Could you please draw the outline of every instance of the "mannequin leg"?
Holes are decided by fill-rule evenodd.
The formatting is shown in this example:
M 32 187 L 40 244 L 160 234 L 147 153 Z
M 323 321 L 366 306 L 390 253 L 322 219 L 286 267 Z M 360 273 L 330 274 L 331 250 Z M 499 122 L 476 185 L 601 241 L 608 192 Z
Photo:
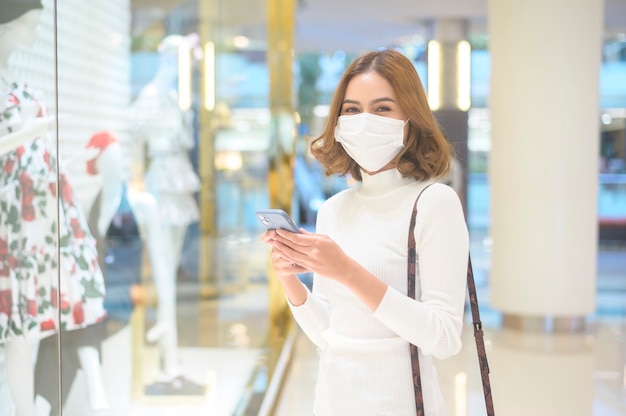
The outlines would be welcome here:
M 163 232 L 167 237 L 170 249 L 168 253 L 169 267 L 166 273 L 159 274 L 155 273 L 155 283 L 159 300 L 157 312 L 157 324 L 148 332 L 148 339 L 153 336 L 152 341 L 158 339 L 158 344 L 161 360 L 161 369 L 160 380 L 145 389 L 147 394 L 164 395 L 204 395 L 206 391 L 206 386 L 194 382 L 186 378 L 182 373 L 179 361 L 178 336 L 177 332 L 176 301 L 177 297 L 176 288 L 177 271 L 181 256 L 181 252 L 187 227 L 177 226 L 179 227 L 165 227 Z
M 52 410 L 53 411 L 51 404 L 46 400 L 46 399 L 41 396 L 36 396 L 35 401 L 35 406 L 36 412 L 35 414 L 40 416 L 47 415 L 53 416 Z M 56 415 L 56 413 L 53 414 Z
M 5 344 L 6 366 L 7 377 L 15 409 L 15 416 L 33 416 L 35 411 L 34 396 L 34 355 L 39 338 L 31 337 L 28 338 L 16 338 L 9 341 Z
M 155 284 L 159 300 L 157 314 L 157 324 L 149 330 L 147 334 L 147 341 L 154 342 L 158 340 L 158 344 L 162 362 L 162 370 L 164 378 L 173 378 L 178 377 L 181 373 L 178 356 L 177 318 L 176 317 L 176 280 L 178 265 L 186 231 L 186 227 L 176 226 L 165 227 L 165 234 L 171 243 L 171 250 L 170 265 L 173 269 L 173 273 L 162 274 L 163 278 L 159 279 L 155 273 Z
M 91 346 L 82 346 L 77 349 L 78 357 L 85 376 L 88 395 L 91 408 L 95 410 L 107 409 L 110 405 L 107 399 L 106 394 L 99 353 L 97 349 Z
M 158 340 L 158 345 L 161 358 L 161 369 L 166 379 L 178 377 L 181 372 L 178 357 L 178 342 L 177 331 L 176 308 L 176 291 L 175 280 L 170 281 L 157 283 L 157 290 L 159 298 L 159 302 L 157 312 L 157 323 L 152 331 L 153 340 Z
M 166 379 L 172 379 L 180 376 L 182 371 L 179 364 L 178 351 L 178 339 L 175 324 L 170 323 L 169 327 L 171 328 L 159 341 L 159 348 L 162 364 L 162 372 Z
M 54 334 L 41 339 L 38 345 L 38 350 L 34 372 L 35 376 L 35 404 L 38 415 L 58 416 L 61 412 L 62 404 L 66 403 L 69 393 L 77 374 L 80 364 L 76 350 L 72 343 L 76 330 L 63 333 L 63 345 L 59 348 L 59 334 Z M 61 382 L 61 391 L 59 396 L 59 378 Z M 61 361 L 61 366 L 59 375 L 59 356 Z
M 176 323 L 176 279 L 174 271 L 174 267 L 170 256 L 167 266 L 169 272 L 161 273 L 153 273 L 153 277 L 158 299 L 157 315 L 156 318 L 157 322 L 147 333 L 146 337 L 149 342 L 155 342 L 166 336 L 167 334 L 177 330 Z M 170 242 L 169 234 L 166 234 Z
M 171 226 L 170 230 L 172 245 L 173 260 L 173 264 L 175 268 L 176 276 L 178 273 L 178 269 L 180 264 L 185 236 L 186 236 L 187 226 Z
M 165 322 L 168 329 L 167 333 L 160 339 L 159 344 L 162 359 L 163 371 L 167 376 L 176 377 L 180 375 L 181 371 L 179 364 L 178 355 L 177 318 L 176 317 L 176 286 L 174 281 L 171 296 L 170 305 L 163 305 L 163 309 L 159 302 L 159 321 Z M 169 232 L 172 244 L 172 264 L 175 270 L 174 279 L 178 274 L 178 270 L 187 226 L 169 226 Z
M 0 347 L 0 415 L 11 415 L 13 411 L 13 403 L 11 393 L 8 382 L 6 374 L 6 363 L 5 352 L 4 347 Z

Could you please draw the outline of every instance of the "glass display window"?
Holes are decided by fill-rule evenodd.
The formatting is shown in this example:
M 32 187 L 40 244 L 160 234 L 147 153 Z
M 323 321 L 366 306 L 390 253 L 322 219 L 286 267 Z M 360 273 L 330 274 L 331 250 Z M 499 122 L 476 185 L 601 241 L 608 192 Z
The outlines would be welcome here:
M 174 409 L 232 415 L 260 405 L 290 325 L 284 311 L 270 317 L 271 304 L 278 298 L 271 294 L 268 249 L 257 240 L 262 228 L 253 211 L 268 206 L 272 114 L 266 54 L 267 10 L 263 0 L 239 9 L 227 2 L 98 0 L 86 3 L 78 0 L 2 1 L 0 16 L 0 71 L 3 94 L 0 121 L 1 146 L 0 307 L 0 414 L 85 415 L 103 411 L 122 415 L 158 411 L 168 415 Z M 285 129 L 287 142 L 293 129 Z

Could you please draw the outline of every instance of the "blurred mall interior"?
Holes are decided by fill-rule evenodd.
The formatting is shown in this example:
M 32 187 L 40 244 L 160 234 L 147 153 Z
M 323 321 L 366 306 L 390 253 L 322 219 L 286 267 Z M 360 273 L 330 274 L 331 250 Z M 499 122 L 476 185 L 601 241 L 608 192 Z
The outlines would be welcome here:
M 626 416 L 626 0 L 385 0 L 0 0 L 0 376 L 0 416 L 154 416 L 187 415 L 242 416 L 311 416 L 317 365 L 317 350 L 295 324 L 270 264 L 268 248 L 258 240 L 263 229 L 253 212 L 263 208 L 283 208 L 303 227 L 314 231 L 317 210 L 327 198 L 354 184 L 347 177 L 327 177 L 308 151 L 309 140 L 320 133 L 334 89 L 347 65 L 362 52 L 394 47 L 412 60 L 429 96 L 429 105 L 457 151 L 456 168 L 449 181 L 464 203 L 497 415 Z M 485 415 L 468 305 L 462 352 L 436 364 L 450 416 Z M 303 283 L 312 285 L 312 275 L 301 275 Z

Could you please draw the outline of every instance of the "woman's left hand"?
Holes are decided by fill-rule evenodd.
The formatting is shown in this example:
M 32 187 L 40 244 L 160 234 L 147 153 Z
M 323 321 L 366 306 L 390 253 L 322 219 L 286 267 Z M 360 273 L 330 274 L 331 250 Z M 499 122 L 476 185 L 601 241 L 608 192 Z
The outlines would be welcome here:
M 340 281 L 347 273 L 353 261 L 329 236 L 309 232 L 305 230 L 301 229 L 301 233 L 294 233 L 283 230 L 277 230 L 273 242 L 274 249 L 280 252 L 280 254 L 291 262 L 322 276 Z
M 282 230 L 277 230 L 272 240 L 273 250 L 293 264 L 300 266 L 315 273 L 319 276 L 331 279 L 349 288 L 373 311 L 378 307 L 387 290 L 388 285 L 366 270 L 342 250 L 336 242 L 326 235 L 311 233 L 303 230 L 299 233 L 294 233 Z

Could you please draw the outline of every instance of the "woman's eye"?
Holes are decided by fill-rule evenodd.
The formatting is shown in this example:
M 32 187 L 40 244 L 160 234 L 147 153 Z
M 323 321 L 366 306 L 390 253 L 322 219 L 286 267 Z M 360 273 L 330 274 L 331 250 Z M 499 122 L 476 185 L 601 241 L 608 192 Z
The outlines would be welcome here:
M 380 107 L 379 107 L 374 111 L 379 112 L 387 112 L 392 110 L 388 107 L 386 106 L 382 106 Z
M 358 108 L 354 107 L 347 107 L 342 110 L 342 114 L 352 114 L 360 112 Z

